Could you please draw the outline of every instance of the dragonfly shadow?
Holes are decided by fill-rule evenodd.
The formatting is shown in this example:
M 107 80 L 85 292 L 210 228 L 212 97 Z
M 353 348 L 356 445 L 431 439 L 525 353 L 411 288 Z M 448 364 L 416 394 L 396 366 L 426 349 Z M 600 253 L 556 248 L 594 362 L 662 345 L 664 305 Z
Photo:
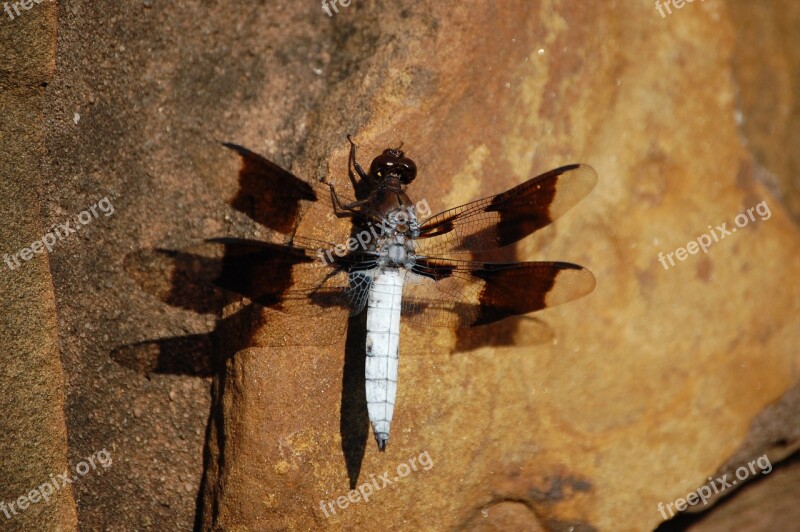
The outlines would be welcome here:
M 291 264 L 266 263 L 271 273 L 258 270 L 235 272 L 242 264 L 226 247 L 226 254 L 211 257 L 189 251 L 141 250 L 125 257 L 125 271 L 147 292 L 173 307 L 216 318 L 215 326 L 208 332 L 148 340 L 119 346 L 110 353 L 110 358 L 121 366 L 146 375 L 159 374 L 214 378 L 204 454 L 204 471 L 208 471 L 210 460 L 209 444 L 216 438 L 216 446 L 223 450 L 223 411 L 220 402 L 224 392 L 226 361 L 242 350 L 255 344 L 254 331 L 264 325 L 261 306 L 257 304 L 246 305 L 233 314 L 222 319 L 223 310 L 242 298 L 213 286 L 222 273 L 234 280 L 251 277 L 275 280 L 275 271 L 288 272 Z M 314 202 L 320 192 L 264 158 L 238 145 L 224 144 L 241 158 L 238 193 L 229 204 L 261 225 L 284 234 L 293 233 L 298 223 L 301 202 Z M 365 390 L 365 353 L 366 329 L 365 312 L 348 322 L 343 370 L 340 415 L 341 444 L 350 485 L 356 487 L 370 431 Z M 203 495 L 206 491 L 207 478 L 205 472 L 197 502 L 198 516 L 202 515 Z M 363 189 L 355 191 L 360 199 L 368 194 L 365 183 L 360 183 Z M 281 286 L 269 295 L 279 297 Z
M 200 526 L 208 492 L 208 475 L 212 460 L 212 442 L 220 452 L 224 452 L 224 424 L 222 402 L 225 384 L 226 361 L 251 344 L 254 330 L 263 323 L 260 310 L 256 305 L 246 305 L 227 317 L 222 318 L 223 310 L 238 298 L 203 283 L 194 282 L 191 270 L 196 270 L 196 262 L 175 260 L 177 258 L 187 259 L 188 255 L 141 250 L 126 256 L 124 269 L 147 291 L 171 306 L 201 314 L 217 316 L 215 326 L 208 332 L 148 340 L 120 346 L 111 351 L 110 358 L 121 366 L 145 375 L 160 374 L 207 378 L 214 377 L 211 392 L 211 405 L 207 420 L 205 442 L 203 452 L 203 476 L 196 500 L 196 525 Z M 165 268 L 165 259 L 171 259 L 172 268 Z
M 358 316 L 351 317 L 348 323 L 345 347 L 345 358 L 343 370 L 340 415 L 340 430 L 342 451 L 344 456 L 351 490 L 356 488 L 368 440 L 370 428 L 366 399 L 365 384 L 365 354 L 364 347 L 366 339 L 366 313 L 362 312 Z
M 120 346 L 111 351 L 110 358 L 121 366 L 145 374 L 162 374 L 201 377 L 214 377 L 224 368 L 226 360 L 250 344 L 254 324 L 261 322 L 255 305 L 247 305 L 223 319 L 223 309 L 241 298 L 215 288 L 209 284 L 197 279 L 200 265 L 210 271 L 220 268 L 212 264 L 212 260 L 204 257 L 198 258 L 188 254 L 159 250 L 140 250 L 125 257 L 124 269 L 144 290 L 171 306 L 203 315 L 213 315 L 216 319 L 214 327 L 209 332 L 153 339 Z
M 515 344 L 514 340 L 518 325 L 516 320 L 507 319 L 499 322 L 489 324 L 474 328 L 466 328 L 459 331 L 456 340 L 455 352 L 461 352 L 470 351 L 487 346 L 506 346 Z
M 555 338 L 555 333 L 551 326 L 539 318 L 524 316 L 514 316 L 501 321 L 474 328 L 461 329 L 458 334 L 453 352 L 458 353 L 469 352 L 482 347 L 505 347 L 514 346 L 527 347 L 551 343 Z
M 204 455 L 205 471 L 209 467 L 211 438 L 216 438 L 216 446 L 222 451 L 224 444 L 221 399 L 224 392 L 226 362 L 238 352 L 257 343 L 254 332 L 265 325 L 260 304 L 247 304 L 228 317 L 222 318 L 222 311 L 239 298 L 201 281 L 205 277 L 199 270 L 219 271 L 221 267 L 212 265 L 213 260 L 188 253 L 162 250 L 143 250 L 126 256 L 125 269 L 145 290 L 171 306 L 201 314 L 216 316 L 216 324 L 210 332 L 153 339 L 119 346 L 110 352 L 110 358 L 119 365 L 145 375 L 155 374 L 178 375 L 214 379 Z M 342 378 L 340 417 L 341 445 L 351 490 L 357 485 L 370 430 L 365 391 L 365 369 L 366 313 L 361 313 L 348 321 Z M 198 515 L 202 514 L 203 496 L 198 498 Z M 200 493 L 205 493 L 205 475 Z

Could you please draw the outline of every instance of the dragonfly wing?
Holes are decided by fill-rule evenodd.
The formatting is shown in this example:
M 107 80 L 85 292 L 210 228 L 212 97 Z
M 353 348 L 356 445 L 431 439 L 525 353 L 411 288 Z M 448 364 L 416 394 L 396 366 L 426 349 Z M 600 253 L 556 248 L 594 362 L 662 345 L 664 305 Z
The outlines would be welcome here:
M 420 234 L 417 243 L 417 254 L 435 256 L 473 252 L 491 251 L 511 244 L 547 225 L 567 211 L 590 192 L 597 183 L 597 174 L 590 166 L 575 164 L 553 170 L 533 178 L 503 193 L 465 204 L 432 216 L 420 224 Z
M 409 321 L 427 325 L 457 328 L 470 327 L 491 323 L 510 316 L 521 315 L 562 304 L 584 296 L 595 288 L 595 278 L 589 270 L 574 264 L 562 262 L 529 262 L 507 263 L 472 262 L 435 258 L 431 259 L 419 259 L 404 283 L 402 314 Z

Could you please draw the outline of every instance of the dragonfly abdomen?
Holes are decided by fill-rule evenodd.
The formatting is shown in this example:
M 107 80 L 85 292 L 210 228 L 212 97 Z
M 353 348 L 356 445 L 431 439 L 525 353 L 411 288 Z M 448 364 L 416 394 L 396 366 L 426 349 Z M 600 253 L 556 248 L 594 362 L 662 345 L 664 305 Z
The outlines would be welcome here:
M 405 272 L 398 269 L 387 269 L 375 274 L 368 296 L 367 311 L 366 361 L 365 367 L 367 407 L 370 420 L 380 450 L 384 451 L 389 435 L 389 431 L 396 399 L 398 368 L 398 356 L 402 292 Z

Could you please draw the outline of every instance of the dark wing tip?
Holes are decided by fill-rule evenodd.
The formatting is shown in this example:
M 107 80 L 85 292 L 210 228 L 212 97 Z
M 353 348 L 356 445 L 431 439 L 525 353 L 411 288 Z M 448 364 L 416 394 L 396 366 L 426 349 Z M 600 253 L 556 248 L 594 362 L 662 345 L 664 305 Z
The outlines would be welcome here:
M 588 195 L 595 187 L 598 183 L 599 177 L 596 170 L 592 166 L 585 164 L 579 163 L 565 166 L 558 169 L 561 174 L 571 172 L 572 178 L 582 182 L 581 186 L 584 191 L 583 196 Z
M 234 143 L 223 141 L 219 141 L 221 145 L 237 152 L 242 155 L 254 153 L 240 145 Z
M 556 262 L 552 264 L 559 272 L 554 280 L 554 285 L 551 292 L 547 294 L 546 298 L 547 306 L 552 307 L 560 305 L 583 297 L 593 292 L 596 287 L 597 281 L 593 273 L 589 270 L 579 265 L 565 262 Z
M 552 263 L 555 268 L 563 270 L 582 270 L 586 269 L 583 266 L 572 263 L 566 262 L 557 261 Z
M 375 435 L 378 447 L 380 452 L 385 452 L 386 447 L 388 440 L 388 435 Z
M 553 171 L 554 173 L 558 173 L 558 174 L 578 168 L 582 166 L 587 166 L 580 163 L 573 163 L 571 164 L 565 165 L 558 168 Z

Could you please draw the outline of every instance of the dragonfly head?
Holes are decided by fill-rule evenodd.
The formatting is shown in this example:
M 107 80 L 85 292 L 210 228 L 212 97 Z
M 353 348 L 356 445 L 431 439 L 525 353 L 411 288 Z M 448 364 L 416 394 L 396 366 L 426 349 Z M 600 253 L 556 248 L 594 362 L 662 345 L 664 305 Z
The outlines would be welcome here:
M 415 179 L 417 170 L 414 162 L 405 156 L 404 152 L 398 149 L 386 149 L 383 153 L 374 159 L 370 167 L 370 175 L 379 180 L 384 180 L 388 178 L 398 178 L 401 184 L 406 185 L 410 183 Z

